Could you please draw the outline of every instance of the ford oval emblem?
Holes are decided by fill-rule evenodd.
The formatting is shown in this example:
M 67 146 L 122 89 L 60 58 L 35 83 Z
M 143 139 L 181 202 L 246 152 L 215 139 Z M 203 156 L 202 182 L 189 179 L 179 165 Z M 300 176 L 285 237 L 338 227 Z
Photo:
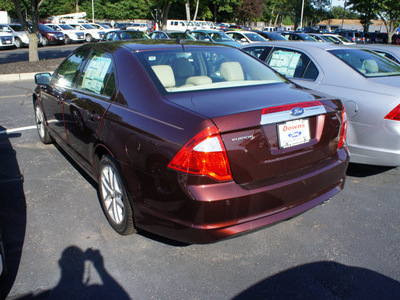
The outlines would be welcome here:
M 300 107 L 296 107 L 291 110 L 291 115 L 296 116 L 298 116 L 304 113 L 304 109 Z

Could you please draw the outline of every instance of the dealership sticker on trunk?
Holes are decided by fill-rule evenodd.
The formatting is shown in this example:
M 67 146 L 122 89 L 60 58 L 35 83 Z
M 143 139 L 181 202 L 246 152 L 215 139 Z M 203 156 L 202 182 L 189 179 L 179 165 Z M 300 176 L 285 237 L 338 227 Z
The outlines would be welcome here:
M 290 147 L 309 142 L 310 138 L 309 119 L 297 119 L 299 120 L 289 121 L 278 125 L 278 130 L 279 148 L 286 148 Z

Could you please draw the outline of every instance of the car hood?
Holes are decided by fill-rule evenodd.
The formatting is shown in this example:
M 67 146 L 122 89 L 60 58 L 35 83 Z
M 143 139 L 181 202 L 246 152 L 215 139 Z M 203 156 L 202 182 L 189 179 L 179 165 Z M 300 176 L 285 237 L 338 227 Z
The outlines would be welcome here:
M 291 83 L 276 83 L 274 84 L 255 86 L 213 90 L 204 90 L 200 92 L 195 92 L 166 95 L 165 98 L 177 104 L 204 116 L 211 119 L 227 115 L 231 115 L 261 109 L 272 106 L 305 101 L 311 101 L 322 98 L 324 94 L 299 88 Z

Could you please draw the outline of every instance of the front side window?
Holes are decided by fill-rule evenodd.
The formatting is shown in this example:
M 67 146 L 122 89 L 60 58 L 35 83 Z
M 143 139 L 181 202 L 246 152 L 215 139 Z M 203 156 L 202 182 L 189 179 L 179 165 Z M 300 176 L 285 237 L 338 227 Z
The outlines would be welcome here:
M 115 80 L 113 62 L 111 55 L 107 53 L 103 53 L 99 51 L 94 51 L 91 55 L 79 79 L 78 84 L 78 88 L 94 93 L 101 95 L 111 96 L 112 93 L 115 87 Z
M 283 75 L 289 78 L 303 79 L 307 79 L 314 80 L 318 77 L 319 72 L 315 64 L 311 60 L 308 56 L 301 52 L 290 49 L 278 48 L 274 48 L 274 49 L 269 56 L 266 61 L 266 63 L 278 72 Z
M 162 93 L 169 93 L 195 91 L 199 90 L 248 86 L 269 84 L 276 83 L 282 83 L 286 81 L 261 62 L 254 58 L 238 50 L 224 47 L 210 49 L 206 47 L 191 49 L 185 46 L 185 49 L 181 49 L 138 52 L 134 54 L 137 55 L 158 89 Z
M 68 88 L 72 86 L 79 72 L 81 66 L 86 58 L 88 54 L 88 50 L 79 50 L 68 58 L 64 61 L 61 64 L 56 71 L 53 80 L 54 84 L 59 86 Z
M 400 76 L 400 65 L 385 57 L 373 51 L 368 50 L 356 49 L 339 49 L 328 51 L 348 65 L 356 71 L 366 77 L 373 77 L 396 76 Z

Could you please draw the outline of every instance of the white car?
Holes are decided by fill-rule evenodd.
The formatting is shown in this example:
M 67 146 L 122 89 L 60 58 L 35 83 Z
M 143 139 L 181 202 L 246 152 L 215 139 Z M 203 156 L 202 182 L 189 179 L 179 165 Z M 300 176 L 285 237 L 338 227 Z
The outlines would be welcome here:
M 1 25 L 0 23 L 0 48 L 3 48 L 10 47 L 14 46 L 14 37 L 13 37 L 11 29 L 6 25 Z
M 242 44 L 246 44 L 258 42 L 265 42 L 267 41 L 265 38 L 258 34 L 254 32 L 248 31 L 228 31 L 224 33 L 228 34 L 227 35 L 236 41 Z
M 105 33 L 105 31 L 103 30 L 99 30 L 87 23 L 71 23 L 67 25 L 69 25 L 76 29 L 76 30 L 83 31 L 85 34 L 85 40 L 88 42 L 98 41 L 102 39 Z
M 109 26 L 104 24 L 94 23 L 89 23 L 91 26 L 101 31 L 104 31 L 106 33 L 111 31 L 115 31 L 117 29 L 112 28 Z
M 29 39 L 22 25 L 18 24 L 1 24 L 5 30 L 10 30 L 10 32 L 14 38 L 14 43 L 15 47 L 19 48 L 29 45 Z M 42 37 L 39 37 L 39 41 L 40 39 Z
M 85 33 L 82 31 L 77 30 L 71 26 L 67 24 L 46 24 L 46 26 L 47 26 L 54 30 L 64 33 L 65 39 L 65 44 L 68 44 L 72 42 L 84 42 L 85 40 Z
M 150 29 L 147 23 L 135 23 L 125 29 L 130 30 L 135 30 L 143 32 L 147 34 L 150 32 Z

